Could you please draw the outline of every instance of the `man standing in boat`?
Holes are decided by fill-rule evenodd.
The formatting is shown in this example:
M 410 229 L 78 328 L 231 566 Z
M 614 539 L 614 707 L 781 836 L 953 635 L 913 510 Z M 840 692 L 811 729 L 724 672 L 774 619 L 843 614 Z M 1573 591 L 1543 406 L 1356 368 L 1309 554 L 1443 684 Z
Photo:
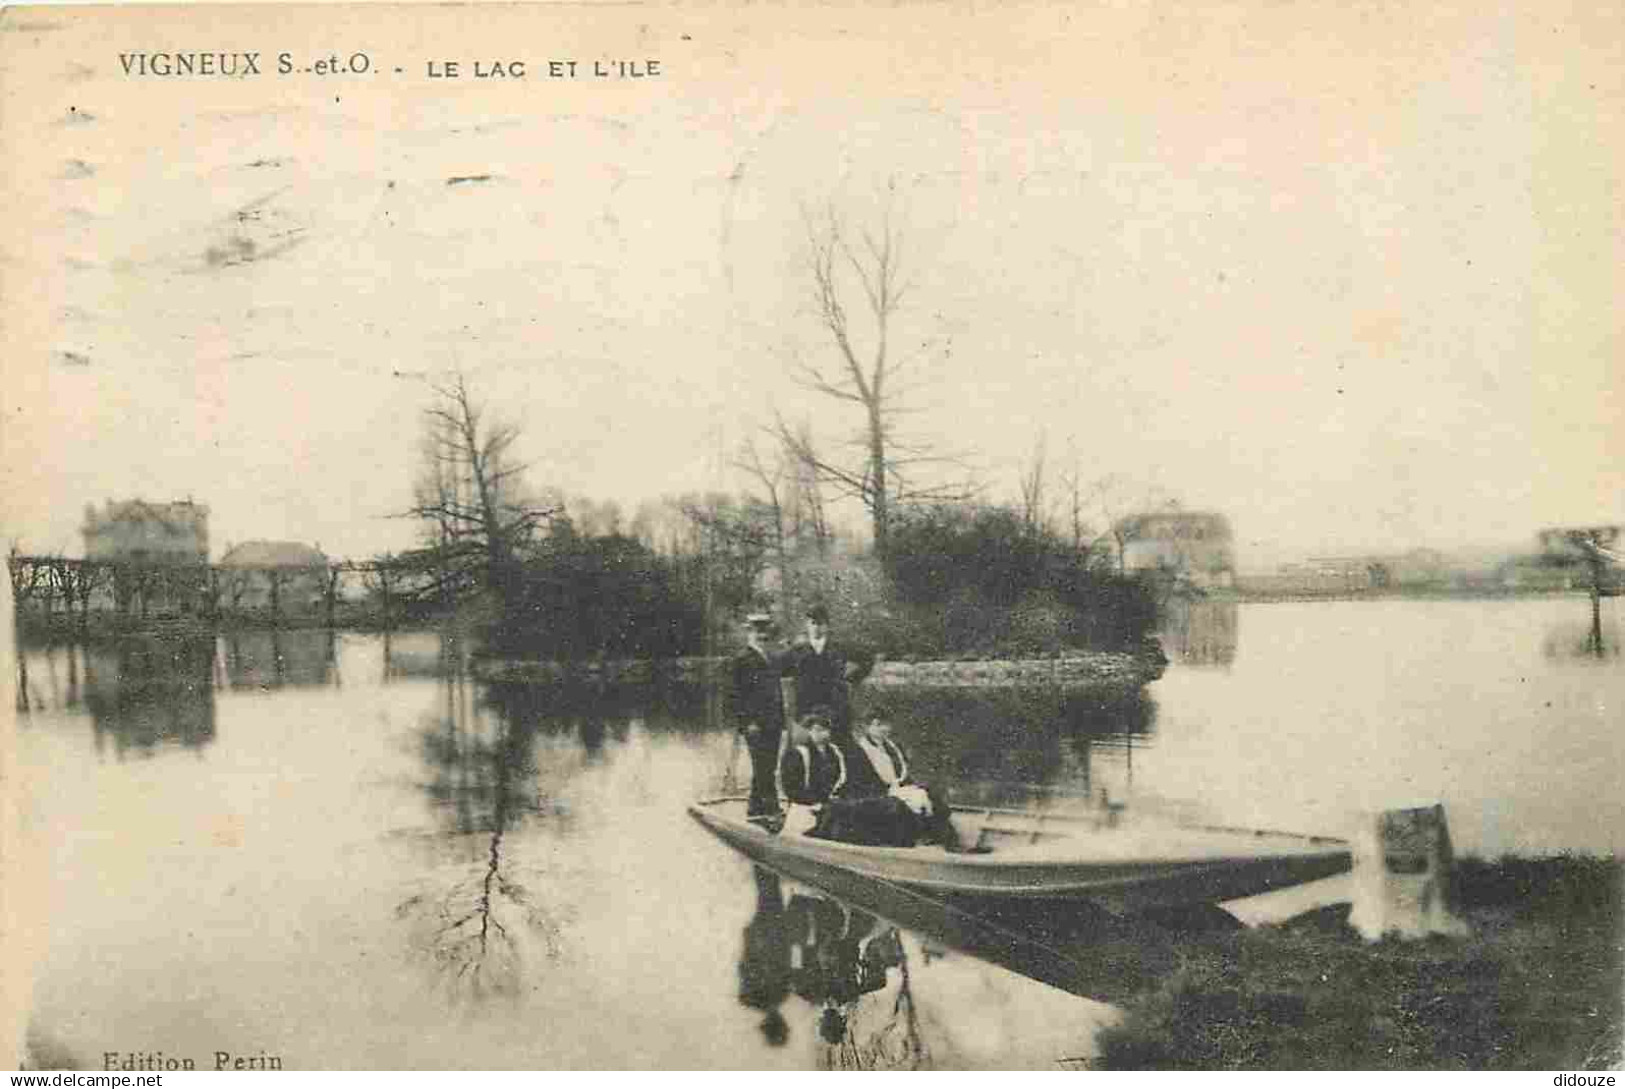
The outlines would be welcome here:
M 745 647 L 732 659 L 731 667 L 730 715 L 750 754 L 752 774 L 748 813 L 751 817 L 776 815 L 780 810 L 776 777 L 784 719 L 784 706 L 780 686 L 781 665 L 765 644 L 773 622 L 767 613 L 748 614 L 744 622 Z
M 826 707 L 831 712 L 833 740 L 844 748 L 849 742 L 851 730 L 850 688 L 862 682 L 874 668 L 875 656 L 871 651 L 831 638 L 829 609 L 822 604 L 816 603 L 806 609 L 806 636 L 784 655 L 783 674 L 794 683 L 792 714 L 803 708 Z

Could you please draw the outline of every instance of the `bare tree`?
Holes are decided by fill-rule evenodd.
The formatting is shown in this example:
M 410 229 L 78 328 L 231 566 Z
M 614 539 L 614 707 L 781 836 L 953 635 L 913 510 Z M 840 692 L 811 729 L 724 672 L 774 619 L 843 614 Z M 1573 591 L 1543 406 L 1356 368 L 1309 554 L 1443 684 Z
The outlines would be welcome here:
M 639 503 L 628 527 L 630 535 L 647 547 L 652 552 L 667 556 L 675 556 L 681 553 L 692 529 L 692 524 L 682 510 L 678 501 L 670 496 L 654 500 L 645 500 Z
M 1065 498 L 1067 527 L 1073 549 L 1081 555 L 1087 554 L 1095 535 L 1085 520 L 1086 502 L 1084 492 L 1084 482 L 1081 466 L 1075 450 L 1060 478 Z
M 735 496 L 716 492 L 681 495 L 672 501 L 688 523 L 673 558 L 677 562 L 679 582 L 687 581 L 689 592 L 703 595 L 708 634 L 725 629 L 720 619 L 754 605 L 758 584 L 772 547 L 760 508 Z
M 375 560 L 360 566 L 363 591 L 371 598 L 377 600 L 381 618 L 387 634 L 392 621 L 397 578 L 396 559 L 391 553 L 386 552 Z
M 77 565 L 76 561 L 70 560 L 58 552 L 44 558 L 48 576 L 47 580 L 46 613 L 48 617 L 52 611 L 54 599 L 60 597 L 64 605 L 64 611 L 71 617 L 74 605 L 77 582 L 74 577 L 73 570 Z
M 1139 488 L 1120 474 L 1109 474 L 1095 481 L 1091 488 L 1091 502 L 1098 512 L 1105 527 L 1101 540 L 1108 544 L 1114 556 L 1119 575 L 1126 573 L 1126 546 L 1138 538 L 1139 520 L 1135 515 L 1178 508 L 1177 502 L 1159 487 Z
M 289 584 L 295 570 L 284 567 L 271 566 L 261 569 L 268 586 L 270 615 L 273 626 L 280 623 L 282 608 L 282 589 Z
M 832 536 L 827 517 L 821 483 L 816 467 L 816 449 L 809 424 L 804 421 L 797 428 L 798 449 L 808 452 L 813 457 L 811 462 L 796 455 L 796 451 L 786 449 L 794 468 L 791 513 L 793 534 L 796 541 L 810 543 L 819 558 L 827 557 Z
M 77 564 L 74 569 L 75 588 L 80 605 L 80 624 L 87 624 L 92 597 L 96 592 L 109 584 L 111 580 L 112 571 L 110 566 L 100 562 L 85 560 Z
M 734 496 L 715 492 L 677 497 L 676 502 L 691 526 L 688 548 L 691 554 L 709 556 L 734 587 L 735 597 L 749 596 L 749 590 L 762 568 L 764 555 L 771 549 L 770 530 L 758 512 Z
M 324 573 L 324 582 L 322 586 L 326 625 L 330 628 L 334 626 L 336 606 L 341 589 L 341 584 L 347 565 L 343 563 L 329 563 Z
M 1045 492 L 1045 478 L 1047 443 L 1047 435 L 1041 432 L 1036 442 L 1029 462 L 1022 474 L 1020 482 L 1023 520 L 1029 532 L 1035 534 L 1046 527 L 1048 522 L 1047 502 Z
M 808 273 L 815 318 L 835 350 L 833 363 L 824 367 L 799 359 L 792 364 L 792 378 L 805 389 L 851 405 L 863 420 L 855 444 L 860 454 L 853 462 L 839 463 L 819 457 L 805 431 L 792 430 L 780 417 L 774 430 L 783 445 L 843 494 L 860 499 L 871 515 L 876 552 L 886 556 L 895 506 L 906 499 L 946 498 L 966 492 L 963 487 L 932 487 L 910 492 L 909 469 L 928 462 L 951 462 L 924 448 L 903 443 L 896 431 L 908 380 L 914 380 L 921 363 L 935 354 L 928 342 L 921 351 L 908 356 L 895 351 L 896 321 L 911 288 L 904 274 L 903 239 L 888 203 L 877 230 L 860 230 L 854 238 L 833 208 L 821 218 L 807 217 Z
M 513 459 L 513 449 L 520 433 L 516 425 L 488 421 L 484 407 L 476 402 L 463 375 L 458 372 L 449 382 L 435 387 L 436 403 L 426 411 L 422 469 L 410 515 L 426 522 L 441 563 L 441 586 L 448 588 L 463 582 L 456 577 L 460 572 L 484 589 L 501 591 L 513 570 L 518 553 L 532 540 L 535 530 L 555 516 L 558 506 L 532 500 L 522 492 L 523 466 Z
M 8 566 L 12 587 L 15 608 L 19 610 L 48 587 L 49 572 L 46 566 L 33 557 L 23 556 L 17 543 L 13 540 L 8 557 Z
M 764 458 L 754 440 L 746 440 L 735 463 L 753 478 L 760 491 L 753 501 L 753 512 L 765 530 L 766 542 L 779 576 L 779 612 L 786 631 L 793 627 L 793 614 L 796 598 L 795 571 L 792 555 L 792 528 L 787 508 L 794 500 L 798 462 L 781 445 L 772 458 Z
M 1060 501 L 1064 530 L 1075 552 L 1091 567 L 1108 563 L 1121 567 L 1121 542 L 1111 533 L 1117 521 L 1134 506 L 1130 498 L 1131 490 L 1121 477 L 1113 475 L 1093 478 L 1079 453 L 1074 439 L 1069 439 L 1066 466 L 1057 479 L 1063 494 Z
M 221 592 L 233 612 L 241 611 L 243 599 L 251 588 L 254 580 L 255 573 L 252 569 L 233 567 L 222 569 L 218 584 Z
M 583 536 L 600 537 L 619 535 L 623 532 L 624 520 L 620 505 L 613 500 L 598 501 L 586 496 L 572 496 L 567 502 L 568 517 L 576 531 Z

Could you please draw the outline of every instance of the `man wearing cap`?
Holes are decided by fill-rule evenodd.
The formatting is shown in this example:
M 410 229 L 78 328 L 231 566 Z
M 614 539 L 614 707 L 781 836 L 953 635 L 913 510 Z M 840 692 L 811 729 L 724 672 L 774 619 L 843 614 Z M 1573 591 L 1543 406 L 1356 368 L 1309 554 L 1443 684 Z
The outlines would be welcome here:
M 769 614 L 759 612 L 748 615 L 744 622 L 745 647 L 732 659 L 731 667 L 730 714 L 736 729 L 745 741 L 751 758 L 752 780 L 747 814 L 752 817 L 778 814 L 779 808 L 776 774 L 784 717 L 780 683 L 781 666 L 764 642 L 773 625 Z
M 850 740 L 850 687 L 862 682 L 874 668 L 875 656 L 871 652 L 833 639 L 830 635 L 830 613 L 823 604 L 813 604 L 806 611 L 806 636 L 785 655 L 783 669 L 785 676 L 794 680 L 794 705 L 796 709 L 824 706 L 830 708 L 834 740 L 844 748 Z

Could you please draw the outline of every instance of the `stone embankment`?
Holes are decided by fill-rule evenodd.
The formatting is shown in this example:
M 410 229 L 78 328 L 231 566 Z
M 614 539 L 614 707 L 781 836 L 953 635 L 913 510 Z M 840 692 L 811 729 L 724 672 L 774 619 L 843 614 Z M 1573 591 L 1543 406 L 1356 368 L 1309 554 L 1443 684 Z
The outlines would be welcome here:
M 866 683 L 880 687 L 903 686 L 934 687 L 1010 687 L 1054 685 L 1065 687 L 1137 687 L 1161 677 L 1167 661 L 1155 650 L 1137 653 L 1098 652 L 1043 659 L 1001 659 L 920 662 L 880 661 Z
M 1050 686 L 1128 690 L 1152 682 L 1162 675 L 1167 661 L 1154 646 L 1142 652 L 1082 652 L 1062 657 L 1035 659 L 994 659 L 951 661 L 924 661 L 880 660 L 865 683 L 877 687 L 1007 687 Z M 612 660 L 568 664 L 554 661 L 475 659 L 472 669 L 481 680 L 514 683 L 548 683 L 571 679 L 602 683 L 645 683 L 659 678 L 694 683 L 726 678 L 728 658 L 692 657 L 663 662 Z

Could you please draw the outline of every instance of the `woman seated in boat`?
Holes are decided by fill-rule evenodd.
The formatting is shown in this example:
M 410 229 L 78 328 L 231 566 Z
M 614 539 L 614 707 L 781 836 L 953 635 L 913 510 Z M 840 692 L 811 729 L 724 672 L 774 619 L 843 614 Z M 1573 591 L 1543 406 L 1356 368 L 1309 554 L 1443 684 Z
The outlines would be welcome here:
M 792 732 L 792 743 L 785 751 L 780 768 L 780 785 L 788 801 L 785 823 L 782 832 L 788 834 L 808 834 L 813 832 L 831 798 L 842 789 L 846 776 L 846 764 L 842 751 L 831 742 L 833 717 L 828 708 L 815 707 L 804 716 Z
M 846 753 L 847 779 L 836 800 L 826 807 L 825 824 L 820 830 L 829 838 L 866 845 L 913 846 L 921 842 L 935 842 L 954 853 L 963 850 L 953 827 L 946 798 L 930 786 L 913 779 L 907 757 L 899 745 L 891 739 L 892 727 L 881 715 L 871 714 L 854 732 L 851 746 Z

